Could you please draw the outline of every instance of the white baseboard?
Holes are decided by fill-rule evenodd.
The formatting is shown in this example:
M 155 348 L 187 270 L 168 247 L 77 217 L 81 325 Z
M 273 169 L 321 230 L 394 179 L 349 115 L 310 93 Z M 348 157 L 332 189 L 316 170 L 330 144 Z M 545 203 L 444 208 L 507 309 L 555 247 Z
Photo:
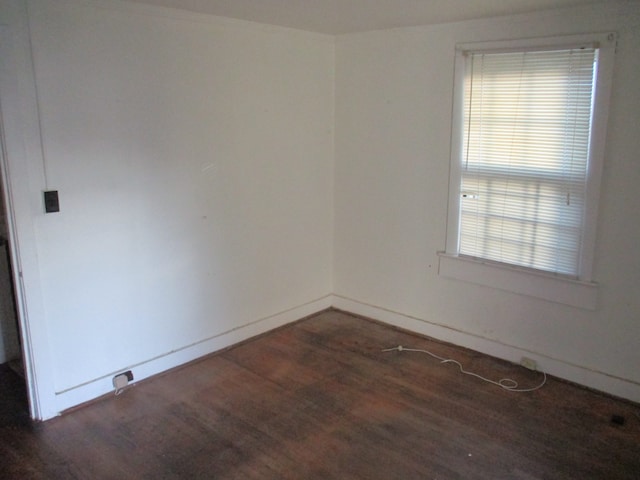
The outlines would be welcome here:
M 540 353 L 509 345 L 422 319 L 361 302 L 334 294 L 332 304 L 334 308 L 366 317 L 421 334 L 435 339 L 471 349 L 488 355 L 515 363 L 519 363 L 521 358 L 525 356 L 536 361 L 540 370 L 552 375 L 605 393 L 636 402 L 640 402 L 640 385 L 636 382 L 559 360 Z M 381 347 L 392 347 L 396 345 L 389 345 Z
M 126 366 L 119 370 L 61 392 L 56 393 L 56 409 L 59 413 L 87 402 L 114 391 L 112 380 L 115 375 L 123 371 L 131 370 L 134 376 L 134 383 L 161 373 L 261 334 L 331 307 L 332 299 L 331 294 L 323 297 L 270 316 L 258 319 L 244 325 L 203 340 L 199 342 L 131 366 Z
M 495 357 L 516 363 L 524 356 L 531 358 L 537 362 L 539 369 L 557 377 L 622 398 L 640 403 L 640 384 L 624 379 L 558 360 L 539 353 L 502 343 L 404 314 L 337 295 L 328 295 L 321 298 L 276 314 L 257 320 L 177 350 L 122 369 L 56 394 L 56 411 L 60 412 L 82 404 L 114 391 L 112 377 L 121 371 L 132 370 L 136 382 L 148 378 L 274 329 L 331 307 L 379 321 L 440 340 L 464 347 Z

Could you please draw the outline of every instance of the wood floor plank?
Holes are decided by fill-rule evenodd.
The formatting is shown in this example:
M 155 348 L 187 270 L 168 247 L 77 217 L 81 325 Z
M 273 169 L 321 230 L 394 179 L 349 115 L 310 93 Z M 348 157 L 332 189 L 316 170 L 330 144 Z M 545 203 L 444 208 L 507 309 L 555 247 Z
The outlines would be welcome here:
M 524 386 L 537 385 L 541 375 L 502 361 L 344 313 L 330 310 L 128 388 L 122 395 L 105 398 L 45 423 L 32 423 L 27 416 L 23 384 L 8 369 L 0 368 L 0 382 L 5 392 L 0 401 L 0 478 L 15 479 L 354 479 L 505 479 L 528 480 L 555 479 L 640 479 L 640 407 L 551 378 L 540 391 L 514 394 L 460 373 L 457 367 L 415 352 L 382 352 L 383 348 L 401 345 L 426 349 L 442 357 L 459 359 L 467 368 L 494 379 L 511 376 Z M 623 426 L 610 422 L 613 414 L 625 417 Z

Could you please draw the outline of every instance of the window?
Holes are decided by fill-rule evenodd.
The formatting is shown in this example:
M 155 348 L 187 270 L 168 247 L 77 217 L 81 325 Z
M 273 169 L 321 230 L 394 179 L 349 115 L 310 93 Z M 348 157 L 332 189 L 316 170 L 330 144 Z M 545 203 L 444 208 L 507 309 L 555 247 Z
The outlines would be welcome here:
M 602 168 L 606 114 L 615 40 L 615 34 L 606 34 L 461 46 L 456 52 L 456 75 L 447 249 L 443 258 L 461 260 L 473 265 L 480 282 L 491 284 L 491 272 L 507 269 L 512 273 L 492 275 L 502 277 L 494 286 L 580 306 L 594 307 L 587 291 L 579 300 L 557 298 L 558 283 L 568 285 L 570 290 L 593 290 L 591 275 L 600 172 Z M 532 289 L 528 275 L 534 275 L 538 286 Z M 448 268 L 444 272 L 459 271 L 461 267 Z M 474 281 L 465 274 L 462 279 Z

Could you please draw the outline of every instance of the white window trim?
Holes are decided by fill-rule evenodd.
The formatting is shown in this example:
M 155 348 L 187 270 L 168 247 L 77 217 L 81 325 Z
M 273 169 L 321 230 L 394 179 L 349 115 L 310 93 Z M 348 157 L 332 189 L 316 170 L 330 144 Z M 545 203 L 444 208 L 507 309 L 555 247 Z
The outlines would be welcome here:
M 462 44 L 456 45 L 455 74 L 451 139 L 451 154 L 446 246 L 446 252 L 438 252 L 440 259 L 439 274 L 446 277 L 466 281 L 563 304 L 593 310 L 597 307 L 597 283 L 593 281 L 593 269 L 600 185 L 604 160 L 606 131 L 617 35 L 612 32 L 603 33 Z M 521 268 L 458 255 L 461 161 L 462 155 L 465 55 L 466 51 L 514 51 L 531 49 L 567 47 L 596 43 L 599 48 L 599 63 L 597 73 L 590 147 L 584 234 L 578 279 L 567 278 L 550 273 Z

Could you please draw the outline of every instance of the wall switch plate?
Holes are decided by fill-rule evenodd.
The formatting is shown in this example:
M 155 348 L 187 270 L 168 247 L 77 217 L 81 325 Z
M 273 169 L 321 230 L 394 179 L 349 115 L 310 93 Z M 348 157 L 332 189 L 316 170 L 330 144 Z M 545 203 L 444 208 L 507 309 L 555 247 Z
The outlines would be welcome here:
M 60 210 L 59 203 L 58 190 L 52 190 L 50 191 L 44 191 L 44 196 L 45 212 L 50 213 L 59 212 Z

